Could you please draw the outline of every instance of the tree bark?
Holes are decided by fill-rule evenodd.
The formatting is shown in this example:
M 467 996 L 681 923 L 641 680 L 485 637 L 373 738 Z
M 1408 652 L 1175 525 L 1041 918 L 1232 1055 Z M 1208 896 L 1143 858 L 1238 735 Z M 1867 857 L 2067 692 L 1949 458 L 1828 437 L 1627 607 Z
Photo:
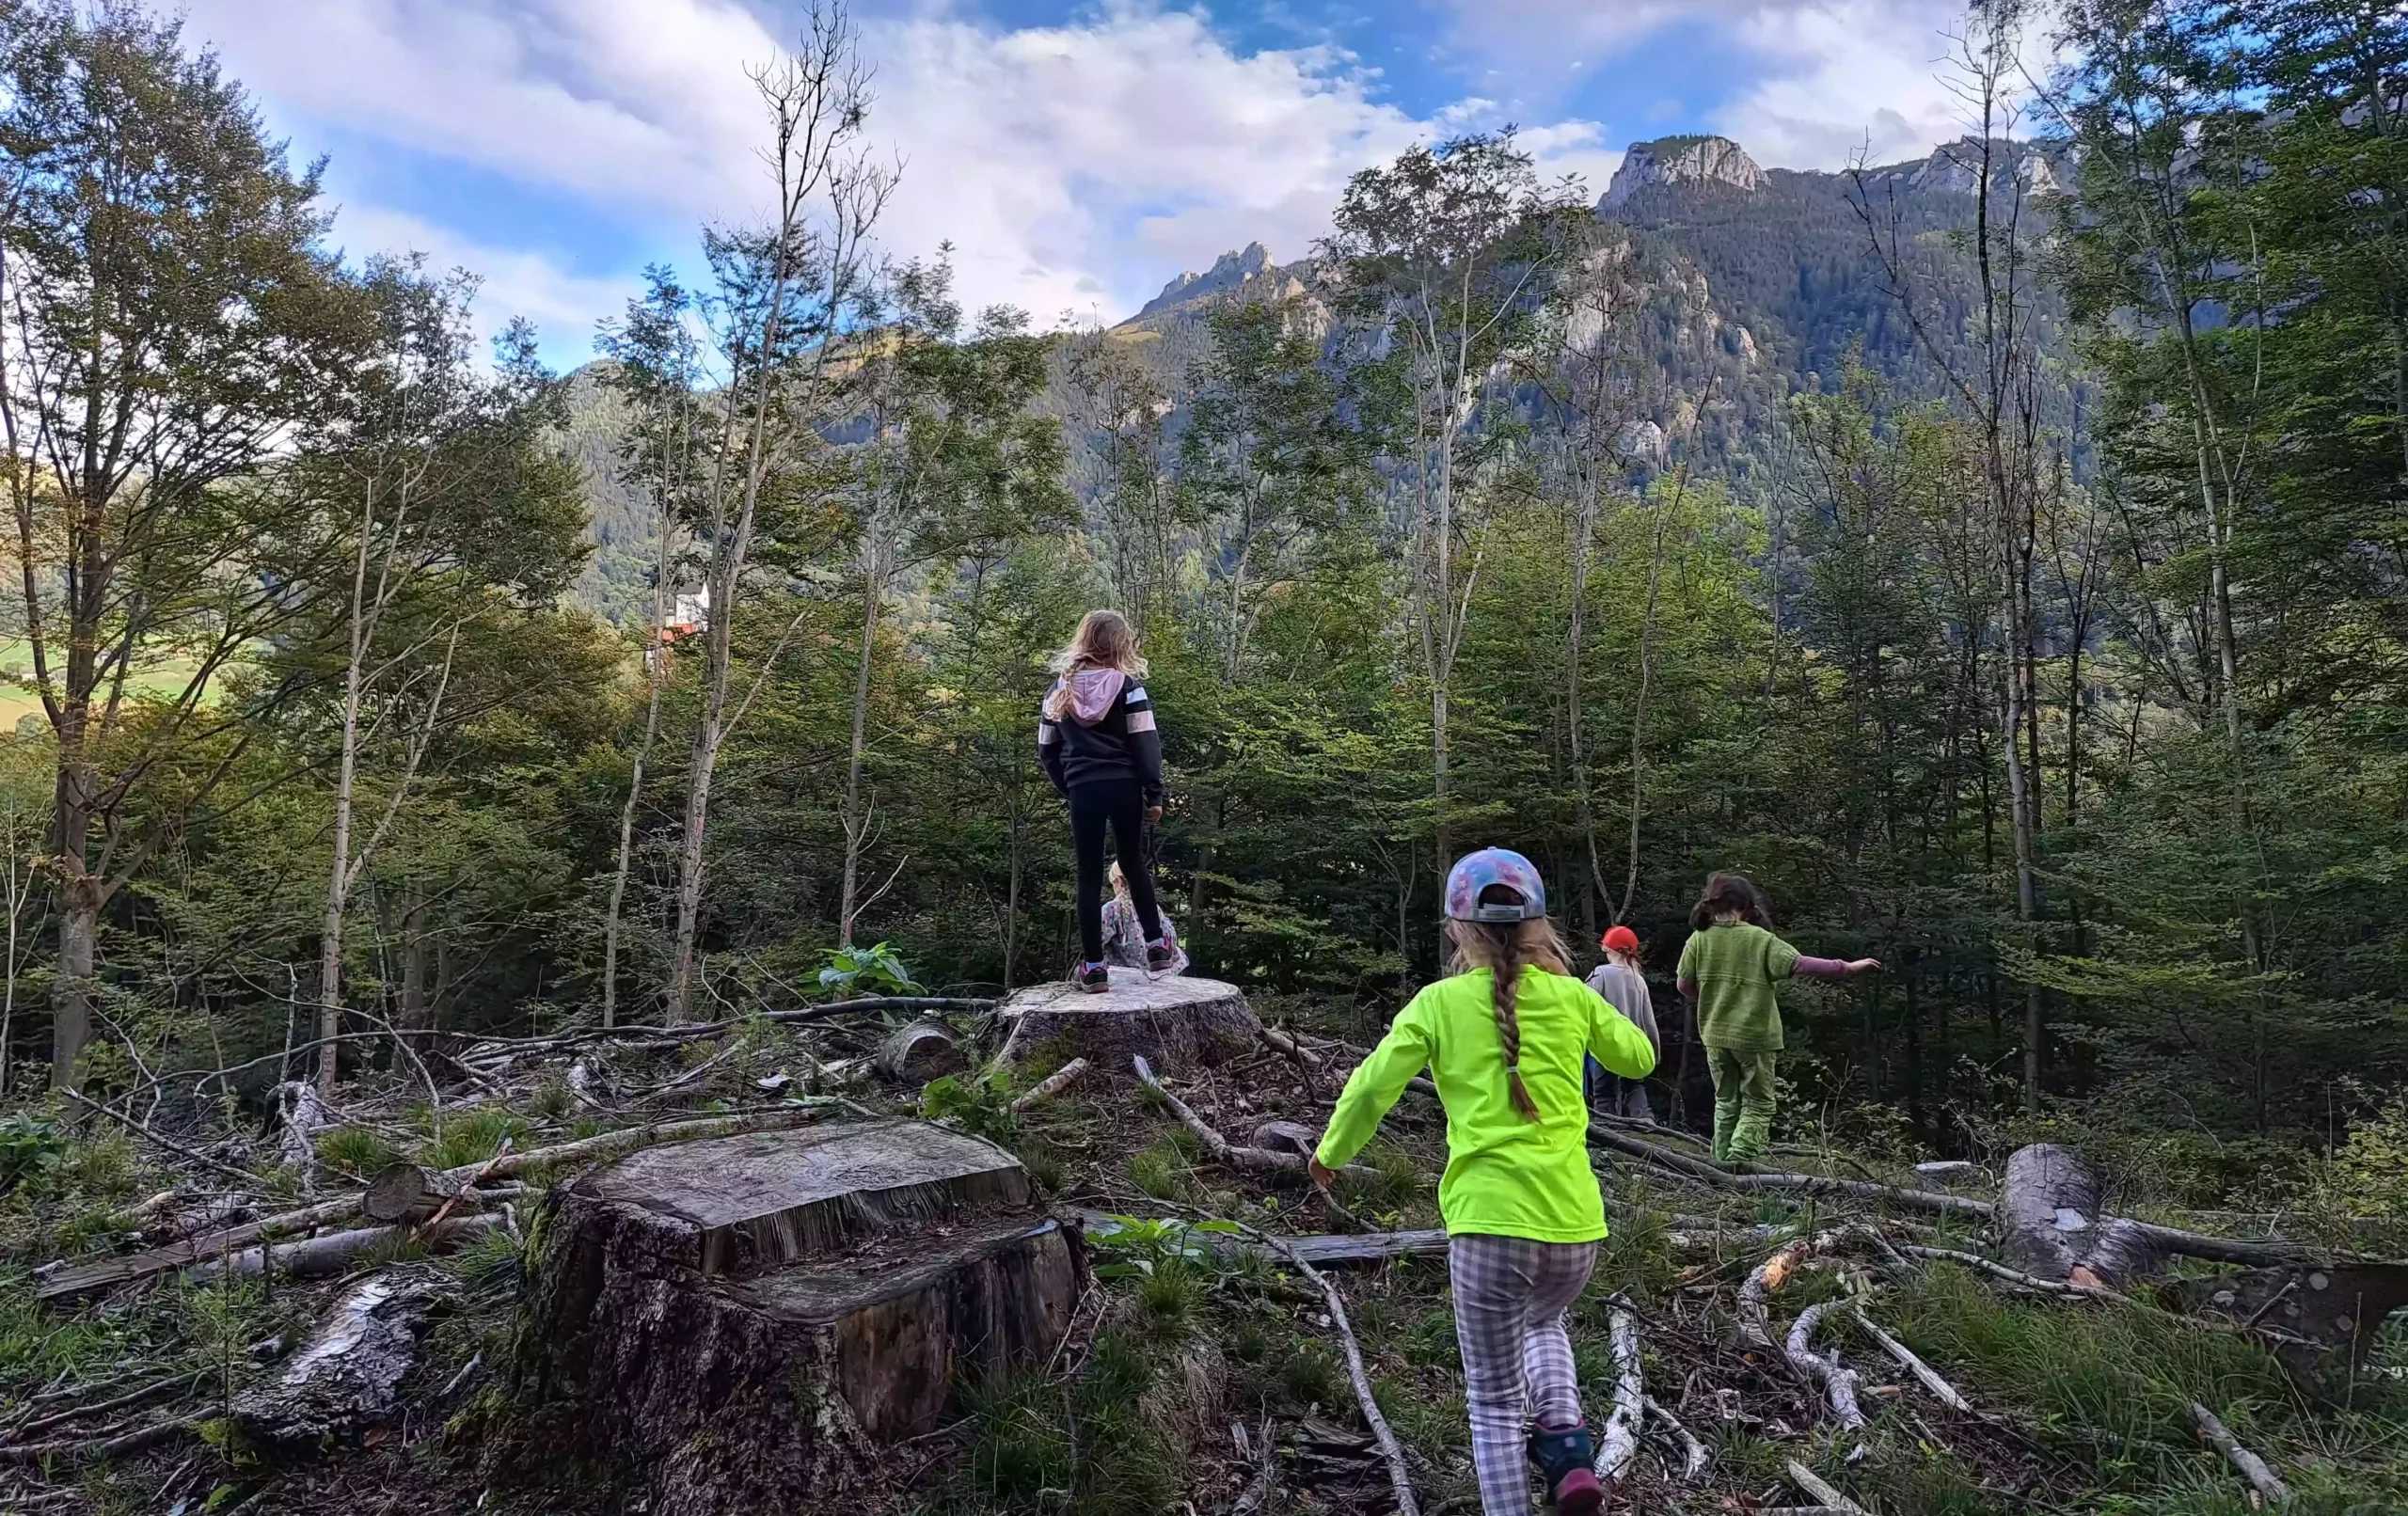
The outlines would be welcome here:
M 865 548 L 869 560 L 865 567 L 861 642 L 851 705 L 847 777 L 841 821 L 846 840 L 839 895 L 839 944 L 851 946 L 858 909 L 859 865 L 867 842 L 870 819 L 863 813 L 862 783 L 872 667 L 884 592 L 884 544 L 874 542 Z M 873 534 L 880 529 L 875 520 L 868 529 Z

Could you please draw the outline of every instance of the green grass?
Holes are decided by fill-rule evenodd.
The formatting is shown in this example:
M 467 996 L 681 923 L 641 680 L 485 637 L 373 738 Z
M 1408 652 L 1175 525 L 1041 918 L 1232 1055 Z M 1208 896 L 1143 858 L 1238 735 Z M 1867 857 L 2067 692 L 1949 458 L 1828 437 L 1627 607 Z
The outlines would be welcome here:
M 40 695 L 33 687 L 31 646 L 24 638 L 0 640 L 0 728 L 12 731 L 24 717 L 43 718 Z M 126 683 L 131 694 L 165 699 L 179 698 L 200 665 L 197 659 L 180 655 L 162 658 L 141 658 Z M 54 677 L 58 673 L 59 648 L 50 648 Z
M 342 1127 L 321 1131 L 316 1142 L 317 1160 L 328 1169 L 360 1179 L 370 1178 L 400 1158 L 399 1150 L 383 1134 L 367 1128 Z
M 433 1168 L 445 1169 L 481 1163 L 494 1157 L 505 1137 L 516 1143 L 530 1130 L 528 1121 L 517 1115 L 487 1107 L 444 1120 L 440 1138 L 431 1138 L 421 1150 L 420 1160 Z

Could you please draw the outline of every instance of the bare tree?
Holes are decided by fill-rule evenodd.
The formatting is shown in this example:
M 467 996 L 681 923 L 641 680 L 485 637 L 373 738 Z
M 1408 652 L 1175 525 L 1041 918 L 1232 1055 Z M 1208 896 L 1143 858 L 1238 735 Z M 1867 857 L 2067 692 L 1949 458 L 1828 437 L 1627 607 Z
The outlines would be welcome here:
M 831 419 L 832 360 L 863 293 L 870 264 L 867 237 L 897 182 L 896 171 L 874 163 L 860 140 L 870 103 L 870 71 L 859 55 L 856 32 L 843 5 L 814 4 L 799 51 L 752 73 L 772 125 L 765 159 L 777 190 L 775 216 L 766 229 L 705 237 L 718 286 L 710 302 L 725 363 L 716 465 L 696 528 L 708 613 L 703 641 L 702 711 L 690 747 L 669 999 L 674 1018 L 690 1019 L 695 997 L 695 947 L 706 866 L 705 843 L 712 786 L 721 748 L 773 670 L 800 616 L 775 638 L 742 693 L 734 689 L 734 635 L 763 522 L 764 487 L 774 471 L 825 449 L 816 428 Z
M 1940 340 L 1930 282 L 1905 226 L 1894 185 L 1875 176 L 1861 159 L 1850 170 L 1851 197 L 1890 292 L 1980 435 L 1993 572 L 2001 587 L 1999 725 L 2008 797 L 2018 912 L 2028 950 L 2035 950 L 2042 908 L 2036 865 L 2038 822 L 2034 675 L 2035 625 L 2030 588 L 2036 506 L 2042 377 L 2036 343 L 2037 259 L 2024 219 L 2029 204 L 2025 151 L 2012 142 L 2021 116 L 2017 88 L 2023 0 L 1981 0 L 1971 11 L 1972 27 L 1958 40 L 1949 85 L 1965 105 L 1972 134 L 1946 150 L 1973 185 L 1975 219 L 1972 245 L 1979 276 L 1972 343 L 1976 369 Z M 2026 1107 L 2037 1109 L 2045 1032 L 2040 987 L 2025 980 L 2023 1091 Z

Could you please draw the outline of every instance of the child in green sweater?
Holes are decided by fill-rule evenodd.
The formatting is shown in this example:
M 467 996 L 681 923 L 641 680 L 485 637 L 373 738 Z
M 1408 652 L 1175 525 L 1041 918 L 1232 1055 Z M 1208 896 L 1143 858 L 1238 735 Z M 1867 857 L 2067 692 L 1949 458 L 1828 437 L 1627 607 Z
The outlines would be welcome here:
M 1592 1053 L 1613 1074 L 1641 1079 L 1655 1067 L 1655 1047 L 1631 1022 L 1571 973 L 1569 949 L 1546 915 L 1543 881 L 1522 855 L 1492 847 L 1459 860 L 1448 878 L 1445 902 L 1454 974 L 1424 987 L 1398 1015 L 1381 1044 L 1349 1078 L 1311 1163 L 1312 1177 L 1323 1186 L 1364 1145 L 1412 1079 L 1427 1065 L 1447 1114 L 1450 1158 L 1439 1190 L 1483 1516 L 1530 1516 L 1525 1450 L 1565 1516 L 1590 1516 L 1604 1504 L 1591 1435 L 1584 1426 L 1564 1314 L 1586 1284 L 1606 1229 L 1599 1187 L 1587 1154 L 1583 1067 Z
M 1837 980 L 1881 969 L 1873 957 L 1847 961 L 1808 956 L 1769 931 L 1762 894 L 1743 875 L 1714 873 L 1690 913 L 1691 934 L 1678 960 L 1678 990 L 1693 1003 L 1716 1096 L 1713 1155 L 1717 1162 L 1753 1163 L 1765 1157 L 1776 1103 L 1774 1067 L 1784 1038 L 1775 988 L 1795 974 Z

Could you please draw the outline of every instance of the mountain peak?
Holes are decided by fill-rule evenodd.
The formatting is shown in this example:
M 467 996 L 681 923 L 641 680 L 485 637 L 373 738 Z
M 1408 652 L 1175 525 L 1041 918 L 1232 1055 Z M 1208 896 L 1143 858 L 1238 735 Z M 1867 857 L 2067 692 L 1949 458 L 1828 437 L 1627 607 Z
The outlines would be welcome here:
M 1265 273 L 1271 266 L 1270 254 L 1259 241 L 1250 243 L 1242 250 L 1223 253 L 1204 274 L 1184 270 L 1165 284 L 1160 293 L 1138 311 L 1139 318 L 1190 299 L 1234 290 Z
M 1720 183 L 1752 194 L 1767 184 L 1767 175 L 1736 143 L 1718 135 L 1689 134 L 1631 144 L 1598 208 L 1604 210 L 1617 209 L 1647 186 L 1690 183 Z

